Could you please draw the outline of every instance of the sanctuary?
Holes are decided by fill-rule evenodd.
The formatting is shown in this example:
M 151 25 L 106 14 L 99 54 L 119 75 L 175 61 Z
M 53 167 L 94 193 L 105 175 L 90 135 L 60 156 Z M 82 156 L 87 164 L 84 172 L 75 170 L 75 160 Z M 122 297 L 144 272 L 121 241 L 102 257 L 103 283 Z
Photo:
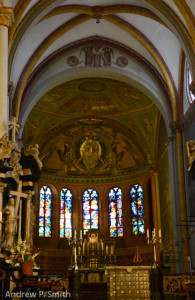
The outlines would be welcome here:
M 195 2 L 191 0 L 74 0 L 0 0 L 0 298 L 4 299 L 17 297 L 21 299 L 93 299 L 131 299 L 135 300 L 164 299 L 195 299 L 195 151 Z

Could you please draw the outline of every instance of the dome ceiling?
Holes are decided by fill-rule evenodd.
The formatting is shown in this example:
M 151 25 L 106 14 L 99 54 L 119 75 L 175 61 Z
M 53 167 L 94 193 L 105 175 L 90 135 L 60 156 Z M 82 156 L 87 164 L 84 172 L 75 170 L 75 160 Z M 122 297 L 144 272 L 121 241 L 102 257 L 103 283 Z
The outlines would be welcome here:
M 25 144 L 33 143 L 39 143 L 44 165 L 44 171 L 59 176 L 67 176 L 71 177 L 80 176 L 119 176 L 148 167 L 155 159 L 155 134 L 157 126 L 159 111 L 147 96 L 133 86 L 113 79 L 95 78 L 84 78 L 82 79 L 73 80 L 55 87 L 44 95 L 33 108 L 26 122 L 23 134 L 23 140 Z

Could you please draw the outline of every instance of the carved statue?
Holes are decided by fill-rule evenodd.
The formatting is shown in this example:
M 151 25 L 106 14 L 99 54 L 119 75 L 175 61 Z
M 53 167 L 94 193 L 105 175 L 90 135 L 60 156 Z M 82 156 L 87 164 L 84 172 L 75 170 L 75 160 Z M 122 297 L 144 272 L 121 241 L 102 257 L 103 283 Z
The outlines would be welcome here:
M 8 250 L 12 248 L 14 240 L 14 236 L 16 233 L 16 222 L 17 218 L 15 214 L 15 201 L 13 197 L 11 197 L 8 202 L 6 206 L 3 210 L 3 216 L 5 216 L 5 220 L 3 222 L 5 225 L 2 241 L 2 245 L 5 249 L 9 249 Z
M 19 162 L 21 158 L 21 151 L 18 147 L 16 143 L 14 142 L 12 145 L 13 150 L 8 164 L 6 165 L 8 166 L 12 168 L 13 168 L 13 170 L 6 172 L 5 176 L 13 178 L 18 184 L 19 182 L 19 175 L 22 175 L 22 167 Z
M 186 142 L 187 151 L 188 157 L 188 162 L 189 166 L 188 167 L 188 171 L 190 171 L 193 163 L 195 159 L 195 141 L 191 140 L 188 142 Z
M 40 145 L 36 144 L 34 146 L 31 144 L 30 144 L 25 151 L 25 155 L 29 156 L 33 156 L 35 159 L 40 169 L 41 169 L 43 165 L 41 159 L 39 157 L 39 146 Z
M 103 57 L 102 55 L 103 61 L 103 65 L 106 67 L 110 67 L 111 65 L 111 58 L 114 57 L 113 49 L 111 47 L 105 46 L 103 48 Z
M 0 137 L 0 160 L 4 160 L 6 158 L 10 158 L 11 154 L 11 147 L 12 149 L 11 141 L 7 140 L 8 138 L 8 134 L 6 133 L 4 133 L 2 137 L 1 139 Z

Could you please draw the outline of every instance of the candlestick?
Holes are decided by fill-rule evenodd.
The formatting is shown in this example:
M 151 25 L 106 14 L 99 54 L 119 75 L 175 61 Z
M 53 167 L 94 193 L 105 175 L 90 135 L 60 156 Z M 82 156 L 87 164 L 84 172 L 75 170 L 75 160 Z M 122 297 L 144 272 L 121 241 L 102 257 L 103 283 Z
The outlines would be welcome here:
M 154 260 L 153 267 L 157 268 L 156 267 L 158 266 L 157 261 L 156 245 L 157 243 L 161 243 L 161 231 L 159 228 L 159 233 L 157 238 L 156 235 L 156 229 L 154 228 L 152 232 L 152 235 L 150 239 L 149 233 L 149 229 L 147 229 L 147 243 L 150 244 L 150 243 L 153 244 L 154 258 Z
M 152 234 L 153 239 L 155 239 L 156 235 L 156 231 L 154 227 Z

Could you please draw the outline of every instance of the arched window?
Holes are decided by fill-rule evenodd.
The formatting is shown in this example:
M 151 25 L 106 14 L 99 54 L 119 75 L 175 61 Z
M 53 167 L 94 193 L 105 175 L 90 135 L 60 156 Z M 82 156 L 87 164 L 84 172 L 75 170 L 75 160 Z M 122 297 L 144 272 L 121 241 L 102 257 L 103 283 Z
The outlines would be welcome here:
M 144 218 L 143 199 L 143 190 L 141 186 L 142 185 L 136 184 L 131 188 L 130 195 L 131 203 L 132 221 L 132 229 L 133 235 L 144 234 L 145 229 L 144 228 Z
M 61 190 L 60 205 L 60 238 L 71 238 L 72 236 L 72 194 L 69 189 L 64 188 Z
M 83 196 L 83 230 L 84 234 L 90 229 L 98 229 L 99 210 L 98 203 L 98 194 L 96 190 L 92 189 L 88 189 L 84 191 Z
M 40 191 L 39 213 L 39 236 L 42 237 L 51 237 L 51 210 L 52 194 L 51 189 L 47 186 L 43 186 Z
M 123 230 L 122 211 L 122 192 L 120 188 L 116 187 L 117 188 L 112 188 L 109 193 L 109 212 L 110 230 L 110 237 L 122 237 L 123 235 Z
M 191 104 L 195 99 L 195 96 L 193 94 L 190 90 L 189 87 L 192 82 L 192 76 L 189 65 L 188 66 L 188 62 L 186 62 L 186 85 L 188 100 Z

